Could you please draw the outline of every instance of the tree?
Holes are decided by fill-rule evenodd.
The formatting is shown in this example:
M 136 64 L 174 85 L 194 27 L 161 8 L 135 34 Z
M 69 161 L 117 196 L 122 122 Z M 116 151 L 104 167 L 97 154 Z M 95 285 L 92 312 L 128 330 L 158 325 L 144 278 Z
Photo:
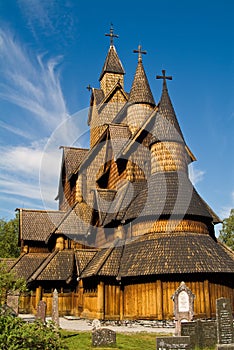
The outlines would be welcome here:
M 234 250 L 234 209 L 232 209 L 229 217 L 224 219 L 223 222 L 223 226 L 221 231 L 220 229 L 220 232 L 219 239 L 233 250 Z
M 20 250 L 18 246 L 19 224 L 19 220 L 18 215 L 17 213 L 15 218 L 9 221 L 3 220 L 5 219 L 0 219 L 0 258 L 11 258 L 18 257 L 20 253 Z
M 17 278 L 13 272 L 8 270 L 10 269 L 7 266 L 4 262 L 1 262 L 0 265 L 0 304 L 6 302 L 6 296 L 9 291 L 26 291 L 26 281 L 22 278 Z

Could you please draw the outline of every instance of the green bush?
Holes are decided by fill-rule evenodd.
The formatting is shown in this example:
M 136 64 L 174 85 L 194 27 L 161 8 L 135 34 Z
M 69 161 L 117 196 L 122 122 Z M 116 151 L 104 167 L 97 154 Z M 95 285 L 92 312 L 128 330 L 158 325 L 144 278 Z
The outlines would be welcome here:
M 19 318 L 8 315 L 2 316 L 0 318 L 0 350 L 35 350 L 39 349 L 44 350 L 67 350 L 67 347 L 63 345 L 60 333 L 55 327 L 53 323 L 44 324 L 40 321 L 36 321 L 32 323 L 28 323 Z

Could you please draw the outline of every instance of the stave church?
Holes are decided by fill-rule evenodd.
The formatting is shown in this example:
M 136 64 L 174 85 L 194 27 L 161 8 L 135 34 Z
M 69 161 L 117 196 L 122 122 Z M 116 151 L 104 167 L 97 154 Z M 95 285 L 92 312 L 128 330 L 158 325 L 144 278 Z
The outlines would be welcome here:
M 35 313 L 40 299 L 47 303 L 47 314 L 51 315 L 53 290 L 57 289 L 59 297 L 59 315 L 72 315 L 91 319 L 95 318 L 113 320 L 138 319 L 164 320 L 173 318 L 173 303 L 172 296 L 183 281 L 195 296 L 194 303 L 194 318 L 215 318 L 216 299 L 222 297 L 230 298 L 234 309 L 234 252 L 215 237 L 214 225 L 220 223 L 220 219 L 195 189 L 189 178 L 188 166 L 196 159 L 186 142 L 168 92 L 168 82 L 173 79 L 164 70 L 157 77 L 162 83 L 161 97 L 157 103 L 154 99 L 143 64 L 144 52 L 140 45 L 136 51 L 138 59 L 130 92 L 126 92 L 124 86 L 125 71 L 114 45 L 114 40 L 117 36 L 111 27 L 109 35 L 110 45 L 99 78 L 99 87 L 93 88 L 89 87 L 91 95 L 87 118 L 90 129 L 90 149 L 62 145 L 62 160 L 57 199 L 58 211 L 25 209 L 19 209 L 19 243 L 22 251 L 18 259 L 11 261 L 10 269 L 18 276 L 26 279 L 29 292 L 20 296 L 20 312 Z

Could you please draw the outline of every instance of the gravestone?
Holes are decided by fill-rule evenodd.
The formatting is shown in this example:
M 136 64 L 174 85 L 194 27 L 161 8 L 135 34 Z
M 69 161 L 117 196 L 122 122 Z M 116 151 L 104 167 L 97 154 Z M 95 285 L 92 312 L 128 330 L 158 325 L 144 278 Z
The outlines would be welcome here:
M 175 328 L 175 335 L 180 336 L 181 334 L 181 323 L 184 322 L 192 321 L 194 312 L 194 300 L 195 296 L 192 292 L 186 285 L 183 281 L 180 285 L 179 287 L 172 296 L 172 298 L 174 302 L 174 306 Z
M 92 332 L 92 346 L 94 346 L 98 347 L 98 346 L 102 347 L 106 347 L 111 346 L 116 344 L 116 332 L 112 330 L 105 328 L 98 328 Z
M 15 291 L 17 292 L 9 292 L 7 295 L 7 306 L 13 310 L 17 316 L 19 312 L 19 292 Z
M 230 344 L 229 349 L 234 349 L 234 344 L 233 323 L 232 310 L 231 306 L 230 299 L 224 298 L 220 298 L 216 300 L 216 307 L 217 329 L 217 340 L 218 346 L 217 344 L 218 349 L 223 347 L 218 345 L 229 344 Z
M 41 320 L 44 324 L 46 320 L 46 308 L 47 306 L 45 301 L 41 300 L 40 300 L 38 304 L 37 309 L 36 319 Z
M 217 343 L 217 324 L 215 320 L 205 321 L 199 320 L 195 320 L 197 321 L 190 322 L 186 322 L 181 324 L 181 335 L 184 336 L 190 336 L 190 341 L 192 349 L 193 348 L 197 347 L 203 349 L 201 348 L 214 347 Z
M 56 288 L 53 293 L 52 306 L 52 320 L 59 328 L 59 310 L 58 297 L 58 293 Z
M 171 337 L 160 337 L 156 339 L 156 349 L 159 350 L 179 350 L 190 349 L 190 337 L 188 336 L 173 336 Z

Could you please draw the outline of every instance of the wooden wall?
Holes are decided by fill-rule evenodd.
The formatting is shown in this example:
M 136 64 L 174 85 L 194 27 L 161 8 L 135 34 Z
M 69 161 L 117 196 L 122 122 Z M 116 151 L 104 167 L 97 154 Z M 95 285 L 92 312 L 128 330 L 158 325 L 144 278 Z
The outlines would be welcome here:
M 60 315 L 78 315 L 85 318 L 116 319 L 155 319 L 160 320 L 169 319 L 173 319 L 174 304 L 171 297 L 182 282 L 178 280 L 172 280 L 168 281 L 159 279 L 152 281 L 148 281 L 136 284 L 132 283 L 121 284 L 117 283 L 100 282 L 96 291 L 84 291 L 82 287 L 78 292 L 63 293 L 59 293 L 59 311 Z M 194 281 L 185 281 L 187 287 L 191 289 L 192 293 L 195 294 L 194 307 L 194 318 L 215 318 L 216 312 L 216 299 L 223 297 L 230 298 L 234 309 L 234 290 L 230 282 L 230 286 L 218 282 L 198 279 Z M 36 313 L 36 306 L 38 302 L 38 293 L 33 292 L 30 294 L 25 294 L 20 297 L 20 312 L 29 313 Z M 52 305 L 52 293 L 42 293 L 41 297 L 47 304 L 47 315 L 51 315 Z

